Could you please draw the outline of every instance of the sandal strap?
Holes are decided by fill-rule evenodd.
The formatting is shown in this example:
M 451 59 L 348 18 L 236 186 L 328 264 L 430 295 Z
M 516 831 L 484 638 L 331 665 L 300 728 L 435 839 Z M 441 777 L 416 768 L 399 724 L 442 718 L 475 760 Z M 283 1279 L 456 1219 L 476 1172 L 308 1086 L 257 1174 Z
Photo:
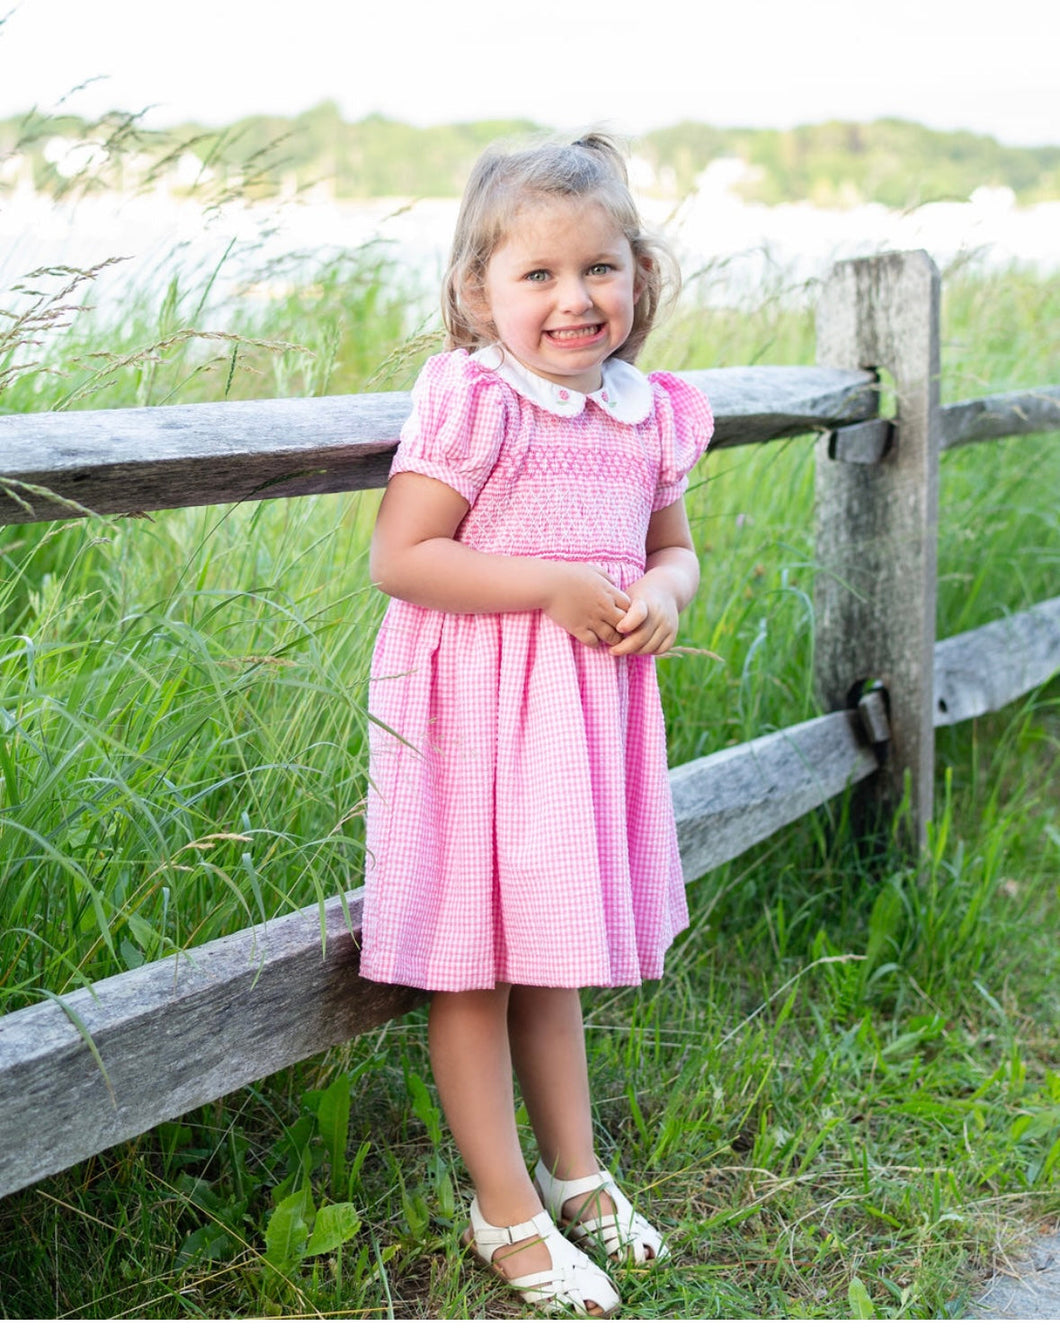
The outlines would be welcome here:
M 543 1162 L 539 1161 L 535 1170 L 535 1179 L 547 1210 L 558 1221 L 562 1216 L 562 1208 L 570 1199 L 589 1194 L 606 1194 L 615 1203 L 616 1215 L 633 1217 L 632 1207 L 607 1170 L 603 1169 L 587 1176 L 566 1180 L 553 1176 Z
M 612 1195 L 617 1189 L 609 1172 L 603 1169 L 588 1176 L 566 1180 L 562 1180 L 551 1175 L 540 1161 L 535 1172 L 535 1177 L 540 1183 L 543 1172 L 547 1178 L 542 1184 L 542 1188 L 555 1190 L 557 1195 L 561 1194 L 560 1207 L 570 1199 L 582 1194 L 605 1192 Z M 554 1196 L 550 1193 L 550 1201 Z
M 554 1225 L 548 1213 L 544 1211 L 521 1223 L 505 1226 L 499 1226 L 488 1223 L 481 1213 L 476 1197 L 472 1200 L 470 1217 L 473 1236 L 480 1252 L 490 1247 L 490 1254 L 484 1257 L 491 1261 L 496 1250 L 536 1236 L 547 1241 L 549 1231 Z
M 650 1223 L 635 1211 L 608 1171 L 603 1169 L 589 1176 L 564 1180 L 554 1177 L 540 1161 L 535 1171 L 535 1179 L 546 1208 L 561 1226 L 564 1233 L 576 1244 L 601 1243 L 609 1259 L 620 1260 L 628 1256 L 636 1263 L 665 1258 L 670 1254 L 662 1236 Z M 615 1212 L 582 1218 L 576 1216 L 569 1224 L 562 1224 L 562 1208 L 569 1200 L 591 1194 L 605 1194 L 613 1203 Z
M 476 1197 L 472 1200 L 470 1214 L 472 1243 L 477 1254 L 490 1264 L 499 1248 L 536 1236 L 544 1243 L 550 1254 L 551 1268 L 505 1279 L 508 1286 L 520 1294 L 527 1303 L 545 1311 L 571 1310 L 580 1315 L 589 1315 L 587 1303 L 593 1302 L 601 1315 L 611 1315 L 619 1308 L 620 1300 L 614 1285 L 605 1272 L 591 1262 L 581 1250 L 563 1238 L 548 1212 L 544 1210 L 529 1221 L 504 1227 L 490 1224 L 483 1217 Z

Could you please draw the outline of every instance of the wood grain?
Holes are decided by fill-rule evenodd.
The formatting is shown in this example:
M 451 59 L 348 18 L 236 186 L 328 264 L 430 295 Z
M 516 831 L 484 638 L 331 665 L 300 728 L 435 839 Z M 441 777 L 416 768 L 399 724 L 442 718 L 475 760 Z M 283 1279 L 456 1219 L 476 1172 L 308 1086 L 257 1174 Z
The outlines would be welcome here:
M 1021 612 L 939 642 L 935 649 L 934 722 L 936 726 L 955 724 L 1001 708 L 1060 674 L 1060 595 Z
M 407 392 L 326 397 L 0 416 L 0 524 L 70 517 L 81 513 L 115 514 L 377 488 L 385 484 L 392 455 L 412 403 Z M 801 434 L 864 418 L 872 378 L 861 371 L 768 366 L 695 372 L 683 375 L 710 395 L 717 418 L 715 448 Z
M 899 808 L 907 777 L 912 791 L 908 840 L 913 849 L 925 843 L 933 792 L 933 721 L 932 658 L 935 636 L 939 431 L 939 274 L 930 257 L 922 252 L 883 255 L 839 264 L 824 284 L 818 308 L 818 358 L 823 364 L 862 367 L 892 377 L 897 408 L 893 445 L 876 462 L 843 461 L 833 458 L 823 437 L 817 447 L 815 487 L 815 675 L 822 706 L 835 711 L 849 706 L 863 684 L 881 681 L 889 698 L 891 734 L 886 764 L 863 794 L 865 824 L 879 825 L 880 814 Z

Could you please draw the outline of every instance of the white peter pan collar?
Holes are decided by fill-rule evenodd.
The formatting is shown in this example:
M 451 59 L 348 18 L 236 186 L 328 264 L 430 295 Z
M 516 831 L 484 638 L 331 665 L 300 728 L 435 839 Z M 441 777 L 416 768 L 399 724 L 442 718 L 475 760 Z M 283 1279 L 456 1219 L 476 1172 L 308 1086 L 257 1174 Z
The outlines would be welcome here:
M 497 374 L 517 392 L 543 410 L 567 418 L 579 415 L 591 400 L 615 420 L 627 424 L 637 424 L 649 416 L 653 407 L 653 393 L 648 378 L 632 365 L 615 358 L 607 360 L 602 367 L 602 387 L 596 391 L 587 394 L 551 381 L 533 373 L 498 343 L 471 353 L 470 358 Z

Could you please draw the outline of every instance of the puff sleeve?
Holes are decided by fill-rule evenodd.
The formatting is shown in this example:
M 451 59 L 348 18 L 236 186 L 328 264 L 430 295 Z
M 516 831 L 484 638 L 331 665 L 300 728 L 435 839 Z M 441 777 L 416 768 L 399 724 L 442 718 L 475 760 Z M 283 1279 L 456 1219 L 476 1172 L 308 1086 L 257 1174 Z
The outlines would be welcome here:
M 677 376 L 667 372 L 655 372 L 648 375 L 653 391 L 656 420 L 660 437 L 660 469 L 652 507 L 653 511 L 666 507 L 680 498 L 686 489 L 688 473 L 706 449 L 712 435 L 714 425 L 713 414 L 708 400 L 704 394 Z
M 390 473 L 413 472 L 437 479 L 459 493 L 471 506 L 496 463 L 505 432 L 507 411 L 500 385 L 476 362 L 469 359 L 466 351 L 458 350 L 432 357 L 426 363 L 412 392 L 413 410 L 404 427 Z

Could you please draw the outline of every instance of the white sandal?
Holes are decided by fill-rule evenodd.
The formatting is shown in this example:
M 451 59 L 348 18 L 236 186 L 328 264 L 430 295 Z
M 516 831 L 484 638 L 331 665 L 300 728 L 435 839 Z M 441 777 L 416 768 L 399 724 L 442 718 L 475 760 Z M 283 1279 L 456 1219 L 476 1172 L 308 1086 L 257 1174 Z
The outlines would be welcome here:
M 526 1222 L 506 1227 L 492 1225 L 483 1219 L 476 1197 L 470 1205 L 470 1229 L 467 1235 L 477 1255 L 490 1266 L 499 1249 L 536 1236 L 543 1242 L 551 1255 L 551 1269 L 511 1278 L 498 1271 L 507 1284 L 519 1293 L 528 1304 L 544 1312 L 570 1309 L 579 1316 L 610 1317 L 620 1307 L 620 1298 L 610 1278 L 587 1258 L 583 1252 L 562 1237 L 549 1214 L 543 1211 Z M 587 1303 L 596 1304 L 592 1311 Z
M 584 1177 L 567 1180 L 556 1179 L 543 1163 L 539 1162 L 535 1170 L 535 1184 L 545 1207 L 559 1225 L 562 1232 L 578 1246 L 602 1246 L 609 1260 L 620 1262 L 631 1260 L 638 1265 L 667 1258 L 670 1254 L 661 1234 L 637 1213 L 606 1170 Z M 581 1213 L 594 1206 L 593 1197 L 597 1195 L 606 1195 L 613 1203 L 616 1212 L 582 1218 Z M 582 1203 L 578 1213 L 568 1221 L 564 1219 L 563 1208 L 568 1201 L 583 1195 L 587 1197 Z

